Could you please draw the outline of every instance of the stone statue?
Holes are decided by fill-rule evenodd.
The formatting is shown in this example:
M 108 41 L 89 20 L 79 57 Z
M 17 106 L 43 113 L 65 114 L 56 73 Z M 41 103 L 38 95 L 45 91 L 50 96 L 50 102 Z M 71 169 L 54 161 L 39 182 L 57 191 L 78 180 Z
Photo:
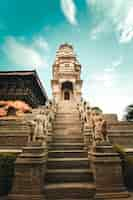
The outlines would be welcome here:
M 31 128 L 31 132 L 29 141 L 32 142 L 43 141 L 45 139 L 44 124 L 44 120 L 45 122 L 44 117 L 46 115 L 43 115 L 43 111 L 40 111 L 33 120 L 28 121 L 29 124 Z
M 25 118 L 30 127 L 31 130 L 29 138 L 29 143 L 39 142 L 46 142 L 47 144 L 47 138 L 49 134 L 52 134 L 53 122 L 53 121 L 55 118 L 56 109 L 55 105 L 51 102 L 47 102 L 49 103 L 45 106 L 41 106 L 36 109 L 33 109 L 32 113 L 33 114 L 29 116 L 25 116 Z
M 79 111 L 79 115 L 82 122 L 84 122 L 86 113 L 86 101 L 84 101 L 82 100 L 78 105 L 77 107 Z
M 91 145 L 91 141 L 93 141 L 92 143 L 97 144 L 99 144 L 103 142 L 109 142 L 107 132 L 107 123 L 105 119 L 101 109 L 98 107 L 93 107 L 91 108 L 87 102 L 82 100 L 77 106 L 78 109 L 80 114 L 80 118 L 82 123 L 82 129 L 85 135 L 90 138 L 89 145 L 90 143 Z
M 28 120 L 27 123 L 30 127 L 30 134 L 28 138 L 28 143 L 31 143 L 36 141 L 35 134 L 35 130 L 36 122 L 33 120 Z
M 94 139 L 96 144 L 99 144 L 103 142 L 108 142 L 107 129 L 107 124 L 102 115 L 103 114 L 98 114 L 100 115 L 96 115 L 94 119 Z

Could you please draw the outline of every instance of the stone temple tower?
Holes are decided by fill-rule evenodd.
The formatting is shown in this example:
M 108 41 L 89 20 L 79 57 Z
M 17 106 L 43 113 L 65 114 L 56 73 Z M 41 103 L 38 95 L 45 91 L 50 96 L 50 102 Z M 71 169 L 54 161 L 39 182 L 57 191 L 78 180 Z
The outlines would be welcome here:
M 52 91 L 54 100 L 58 103 L 61 101 L 68 101 L 79 102 L 81 98 L 81 95 L 82 81 L 80 78 L 81 70 L 81 66 L 78 61 L 74 53 L 73 46 L 66 43 L 61 45 L 60 46 L 58 50 L 57 49 L 56 57 L 55 61 L 53 65 L 53 80 L 51 81 L 52 83 Z

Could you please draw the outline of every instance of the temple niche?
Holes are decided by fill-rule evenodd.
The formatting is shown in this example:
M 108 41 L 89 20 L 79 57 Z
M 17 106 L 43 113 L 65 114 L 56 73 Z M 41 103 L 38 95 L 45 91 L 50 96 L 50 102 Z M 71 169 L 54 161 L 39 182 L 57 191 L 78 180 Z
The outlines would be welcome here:
M 52 90 L 54 100 L 58 103 L 61 101 L 72 101 L 79 102 L 81 98 L 82 80 L 80 79 L 81 67 L 74 53 L 73 47 L 70 45 L 66 43 L 61 45 L 60 46 L 56 54 L 55 63 L 54 61 L 53 67 L 53 71 Z

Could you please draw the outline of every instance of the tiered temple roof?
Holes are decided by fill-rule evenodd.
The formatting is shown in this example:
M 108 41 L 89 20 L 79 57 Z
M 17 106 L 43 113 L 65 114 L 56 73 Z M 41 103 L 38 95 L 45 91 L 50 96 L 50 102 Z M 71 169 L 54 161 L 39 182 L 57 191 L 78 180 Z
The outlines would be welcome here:
M 20 100 L 24 101 L 34 108 L 34 107 L 38 107 L 40 105 L 44 105 L 46 102 L 48 98 L 45 90 L 43 87 L 41 82 L 36 71 L 34 70 L 30 71 L 1 71 L 0 74 L 0 100 Z

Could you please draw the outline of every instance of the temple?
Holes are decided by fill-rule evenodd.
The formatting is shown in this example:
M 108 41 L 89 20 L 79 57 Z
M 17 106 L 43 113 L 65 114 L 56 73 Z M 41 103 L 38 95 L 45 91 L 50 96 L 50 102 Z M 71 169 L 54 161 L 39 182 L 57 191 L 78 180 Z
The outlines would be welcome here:
M 60 45 L 56 53 L 53 68 L 51 84 L 53 97 L 50 101 L 36 71 L 10 71 L 0 72 L 0 199 L 5 200 L 73 200 L 126 200 L 133 200 L 131 189 L 133 190 L 133 167 L 132 163 L 133 153 L 133 122 L 119 121 L 116 114 L 110 114 L 103 113 L 102 108 L 92 106 L 82 98 L 82 93 L 81 66 L 76 56 L 72 45 L 66 43 Z
M 46 102 L 48 98 L 45 90 L 43 87 L 36 71 L 1 71 L 0 74 L 0 100 L 20 100 L 24 101 L 32 107 L 37 107 L 40 105 L 44 105 Z
M 73 101 L 79 102 L 81 98 L 81 96 L 82 80 L 80 79 L 81 67 L 81 66 L 76 57 L 72 46 L 67 44 L 64 44 L 60 46 L 58 51 L 57 52 L 55 61 L 53 65 L 53 72 L 52 89 L 53 97 L 57 103 L 60 101 L 65 100 L 69 100 L 75 102 Z

